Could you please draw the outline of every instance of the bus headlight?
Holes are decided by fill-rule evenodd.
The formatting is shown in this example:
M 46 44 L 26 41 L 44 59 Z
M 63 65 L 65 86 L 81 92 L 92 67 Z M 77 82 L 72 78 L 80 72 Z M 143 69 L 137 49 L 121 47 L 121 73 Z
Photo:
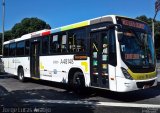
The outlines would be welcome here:
M 126 69 L 122 67 L 121 68 L 123 73 L 126 79 L 128 79 L 133 80 L 133 79 Z

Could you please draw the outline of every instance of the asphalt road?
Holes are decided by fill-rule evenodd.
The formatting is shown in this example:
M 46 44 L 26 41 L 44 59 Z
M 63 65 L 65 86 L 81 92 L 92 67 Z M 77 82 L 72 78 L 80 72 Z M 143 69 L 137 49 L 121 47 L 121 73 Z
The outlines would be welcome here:
M 61 84 L 50 82 L 43 81 L 29 80 L 27 82 L 23 83 L 19 82 L 15 77 L 8 75 L 0 75 L 0 112 L 3 113 L 25 113 L 29 112 L 38 113 L 160 113 L 160 84 L 156 87 L 149 89 L 125 93 L 117 93 L 109 91 L 93 89 L 88 89 L 88 92 L 93 92 L 83 95 L 79 95 L 71 91 L 68 91 L 66 86 L 65 84 Z

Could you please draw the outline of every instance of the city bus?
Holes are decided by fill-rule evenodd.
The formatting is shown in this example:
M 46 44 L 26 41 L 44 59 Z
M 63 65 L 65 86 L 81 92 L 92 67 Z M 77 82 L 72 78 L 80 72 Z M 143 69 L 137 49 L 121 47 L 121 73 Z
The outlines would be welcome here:
M 77 89 L 83 90 L 83 88 L 88 87 L 95 88 L 104 89 L 116 92 L 127 92 L 142 89 L 149 88 L 157 85 L 156 65 L 155 58 L 155 52 L 153 43 L 152 38 L 151 31 L 148 25 L 144 22 L 126 17 L 113 15 L 107 15 L 109 16 L 104 16 L 61 27 L 49 30 L 47 29 L 24 35 L 19 38 L 11 40 L 4 42 L 3 46 L 4 50 L 3 57 L 4 68 L 5 72 L 12 74 L 18 77 L 20 81 L 24 81 L 27 78 L 32 78 L 37 80 L 41 80 L 50 81 L 67 84 Z

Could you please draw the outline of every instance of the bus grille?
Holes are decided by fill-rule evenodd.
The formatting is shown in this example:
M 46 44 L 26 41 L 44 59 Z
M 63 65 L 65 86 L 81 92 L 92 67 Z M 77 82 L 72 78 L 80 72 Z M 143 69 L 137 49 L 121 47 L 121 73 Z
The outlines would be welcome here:
M 154 84 L 155 80 L 151 80 L 153 81 L 141 82 L 137 82 L 137 87 L 139 88 L 143 88 L 146 84 L 148 86 L 152 86 Z

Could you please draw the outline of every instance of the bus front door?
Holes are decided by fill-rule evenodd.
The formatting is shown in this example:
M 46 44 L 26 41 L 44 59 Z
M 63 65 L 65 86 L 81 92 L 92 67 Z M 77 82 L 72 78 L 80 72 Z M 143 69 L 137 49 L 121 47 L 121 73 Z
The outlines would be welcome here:
M 91 51 L 90 56 L 91 54 L 90 61 L 91 65 L 90 63 L 91 68 L 90 66 L 91 72 L 90 71 L 91 79 L 91 86 L 95 87 L 106 88 L 108 89 L 109 88 L 108 65 L 108 39 L 107 32 L 94 32 L 96 33 L 91 33 L 90 36 L 90 45 Z
M 31 42 L 31 47 L 30 56 L 31 54 L 30 59 L 31 57 L 30 62 L 31 77 L 36 78 L 40 78 L 39 62 L 40 47 L 40 41 L 34 41 L 36 42 Z

